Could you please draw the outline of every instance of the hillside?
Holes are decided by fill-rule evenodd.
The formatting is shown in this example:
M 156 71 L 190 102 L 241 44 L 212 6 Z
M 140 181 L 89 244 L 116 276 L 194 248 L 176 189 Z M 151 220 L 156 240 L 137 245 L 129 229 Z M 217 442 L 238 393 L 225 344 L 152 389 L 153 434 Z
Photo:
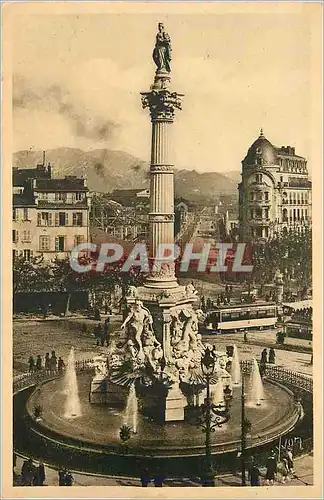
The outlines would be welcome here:
M 149 164 L 125 152 L 103 149 L 93 150 L 85 152 L 79 149 L 67 148 L 57 148 L 46 152 L 46 163 L 51 162 L 54 177 L 63 177 L 67 175 L 87 176 L 88 186 L 92 191 L 103 192 L 110 192 L 115 189 L 131 188 L 143 188 L 149 185 L 147 172 Z M 217 172 L 205 173 L 199 173 L 194 170 L 176 170 L 175 175 L 175 193 L 177 197 L 183 197 L 189 200 L 194 200 L 204 197 L 215 198 L 221 194 L 237 192 L 237 182 L 230 178 Z M 26 168 L 31 168 L 42 162 L 42 151 L 20 151 L 13 154 L 13 167 Z

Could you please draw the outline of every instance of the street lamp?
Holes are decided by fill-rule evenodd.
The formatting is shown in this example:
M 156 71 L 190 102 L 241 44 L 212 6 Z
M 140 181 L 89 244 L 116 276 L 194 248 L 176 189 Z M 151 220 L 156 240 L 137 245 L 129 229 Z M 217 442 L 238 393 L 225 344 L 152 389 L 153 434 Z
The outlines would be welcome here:
M 214 472 L 212 464 L 211 441 L 211 433 L 215 431 L 216 427 L 220 427 L 224 421 L 226 421 L 228 417 L 228 403 L 230 398 L 226 390 L 227 401 L 225 399 L 225 413 L 223 405 L 216 405 L 211 402 L 210 393 L 210 381 L 215 369 L 215 356 L 209 347 L 206 347 L 204 354 L 201 360 L 201 368 L 206 380 L 206 399 L 203 405 L 201 405 L 201 412 L 198 425 L 202 427 L 203 432 L 205 432 L 205 471 L 203 481 L 203 486 L 215 486 Z
M 246 473 L 245 458 L 247 439 L 247 434 L 251 428 L 251 423 L 245 416 L 245 388 L 244 375 L 242 372 L 241 400 L 241 472 L 242 476 L 241 481 L 241 486 L 246 486 Z

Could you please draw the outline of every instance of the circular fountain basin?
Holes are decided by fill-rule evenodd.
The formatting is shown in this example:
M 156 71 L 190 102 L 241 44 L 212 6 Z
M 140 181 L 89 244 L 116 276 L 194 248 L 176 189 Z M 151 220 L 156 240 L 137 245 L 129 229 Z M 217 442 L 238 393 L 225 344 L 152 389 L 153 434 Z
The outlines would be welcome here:
M 97 405 L 89 403 L 89 394 L 91 375 L 84 373 L 78 376 L 78 382 L 81 410 L 81 416 L 72 418 L 64 418 L 64 403 L 66 396 L 64 394 L 63 379 L 56 379 L 43 384 L 32 393 L 27 402 L 27 411 L 31 417 L 35 406 L 39 405 L 43 407 L 42 421 L 34 425 L 31 418 L 31 431 L 46 439 L 84 450 L 96 451 L 100 453 L 115 453 L 120 446 L 119 429 L 125 422 L 123 409 L 113 409 L 105 405 Z M 139 456 L 153 453 L 155 457 L 196 456 L 205 454 L 205 436 L 201 429 L 194 424 L 186 422 L 171 422 L 161 425 L 139 414 L 137 424 L 137 433 L 132 435 L 127 443 L 129 454 Z M 259 406 L 246 402 L 246 417 L 252 424 L 251 433 L 248 437 L 247 447 L 259 446 L 272 441 L 293 428 L 298 420 L 299 414 L 291 393 L 282 386 L 265 381 L 264 388 L 264 399 Z M 233 387 L 233 397 L 230 408 L 230 420 L 211 435 L 213 453 L 217 454 L 231 452 L 237 450 L 240 442 L 241 426 L 241 387 Z

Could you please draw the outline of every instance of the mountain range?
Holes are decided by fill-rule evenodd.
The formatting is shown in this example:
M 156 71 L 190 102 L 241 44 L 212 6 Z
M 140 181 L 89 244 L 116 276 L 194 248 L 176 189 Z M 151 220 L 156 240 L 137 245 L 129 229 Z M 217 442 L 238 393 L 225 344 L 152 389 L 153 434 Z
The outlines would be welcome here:
M 148 163 L 124 152 L 105 149 L 97 149 L 88 151 L 72 148 L 57 148 L 46 151 L 46 165 L 49 161 L 52 166 L 52 175 L 57 178 L 69 175 L 86 176 L 89 189 L 93 191 L 105 193 L 118 189 L 137 189 L 149 187 Z M 194 170 L 175 170 L 175 197 L 183 197 L 190 201 L 201 198 L 216 198 L 223 194 L 237 194 L 237 184 L 240 180 L 240 171 L 229 171 L 226 175 L 216 172 L 209 172 L 201 173 Z M 42 164 L 43 151 L 34 151 L 24 150 L 13 153 L 13 167 L 24 168 L 33 168 L 38 164 Z

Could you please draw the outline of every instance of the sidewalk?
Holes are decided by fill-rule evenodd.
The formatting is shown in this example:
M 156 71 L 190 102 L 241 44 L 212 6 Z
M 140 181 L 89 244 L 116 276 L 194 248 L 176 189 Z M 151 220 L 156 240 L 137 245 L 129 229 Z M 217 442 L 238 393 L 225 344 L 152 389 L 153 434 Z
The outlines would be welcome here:
M 75 481 L 74 486 L 141 486 L 139 479 L 113 476 L 110 477 L 106 476 L 83 474 L 72 471 Z M 311 454 L 294 459 L 295 476 L 283 485 L 280 481 L 276 481 L 275 485 L 288 486 L 301 486 L 313 484 L 313 458 Z M 227 474 L 222 476 L 216 477 L 215 486 L 240 486 L 241 482 L 240 474 L 236 475 Z M 187 486 L 194 487 L 201 487 L 199 483 L 186 478 L 180 479 L 166 479 L 164 487 L 183 487 Z M 44 486 L 58 486 L 58 471 L 45 465 L 46 478 Z M 22 457 L 17 457 L 16 473 L 20 473 L 23 461 Z M 19 476 L 15 476 L 14 485 L 21 485 Z M 154 487 L 153 481 L 149 486 Z M 261 484 L 265 483 L 264 479 Z

